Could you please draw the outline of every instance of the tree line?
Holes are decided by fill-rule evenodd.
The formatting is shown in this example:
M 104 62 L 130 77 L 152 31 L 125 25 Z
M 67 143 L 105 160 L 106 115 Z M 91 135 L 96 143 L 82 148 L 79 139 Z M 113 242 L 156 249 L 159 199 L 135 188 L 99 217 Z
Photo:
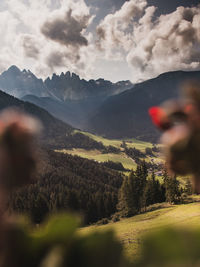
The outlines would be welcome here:
M 121 167 L 111 163 L 104 164 L 70 155 L 47 150 L 41 157 L 42 159 L 35 182 L 11 194 L 9 204 L 9 210 L 28 214 L 34 223 L 40 223 L 48 214 L 60 211 L 74 211 L 83 214 L 85 224 L 93 223 L 105 218 L 109 218 L 115 213 L 119 211 L 125 216 L 131 216 L 137 214 L 150 205 L 166 201 L 176 203 L 179 201 L 182 192 L 179 187 L 179 184 L 176 178 L 171 179 L 165 171 L 163 174 L 163 183 L 159 182 L 155 177 L 154 171 L 149 178 L 148 164 L 144 161 L 138 164 L 136 171 L 131 171 L 129 176 L 125 176 L 119 171 Z
M 169 202 L 175 204 L 180 203 L 181 199 L 183 193 L 192 194 L 192 187 L 189 179 L 186 184 L 185 188 L 181 188 L 179 182 L 176 177 L 170 177 L 165 169 L 163 169 L 163 174 L 160 182 L 159 180 L 155 178 L 155 174 L 153 170 L 149 178 L 148 171 L 148 166 L 144 161 L 138 165 L 136 171 L 131 171 L 129 176 L 125 177 L 123 181 L 122 185 L 119 191 L 118 203 L 117 207 L 122 216 L 127 217 L 135 215 L 141 212 L 146 210 L 146 207 L 156 203 Z

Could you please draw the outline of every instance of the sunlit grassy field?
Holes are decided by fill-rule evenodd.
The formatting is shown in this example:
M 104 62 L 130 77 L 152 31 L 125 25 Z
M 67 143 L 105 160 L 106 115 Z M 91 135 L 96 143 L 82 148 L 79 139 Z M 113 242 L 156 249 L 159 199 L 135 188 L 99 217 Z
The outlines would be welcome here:
M 125 153 L 121 153 L 117 154 L 110 153 L 102 154 L 100 151 L 96 150 L 92 150 L 88 151 L 83 149 L 79 149 L 67 150 L 63 149 L 65 150 L 60 150 L 59 152 L 67 153 L 72 155 L 76 155 L 81 157 L 94 160 L 100 162 L 105 162 L 109 160 L 115 162 L 120 162 L 123 164 L 124 168 L 131 170 L 132 169 L 134 170 L 136 167 L 136 163 L 130 158 L 125 155 Z
M 116 139 L 109 139 L 99 136 L 87 132 L 79 131 L 75 130 L 74 133 L 79 132 L 88 136 L 98 142 L 102 142 L 104 146 L 108 146 L 110 145 L 115 147 L 120 148 L 122 141 L 126 141 L 126 143 L 127 147 L 131 148 L 135 147 L 135 148 L 140 150 L 143 151 L 148 147 L 152 148 L 153 145 L 151 143 L 147 142 L 140 141 L 133 138 L 131 139 L 122 139 L 124 140 Z
M 100 226 L 92 226 L 80 229 L 80 233 L 83 234 L 93 231 L 101 231 L 109 229 L 113 229 L 118 237 L 124 245 L 126 255 L 133 260 L 141 254 L 139 249 L 141 241 L 142 236 L 146 233 L 152 230 L 157 229 L 160 227 L 165 226 L 171 225 L 179 227 L 200 227 L 200 203 L 195 203 L 180 205 L 171 206 L 166 204 L 166 207 L 139 215 L 126 219 L 122 219 L 121 221 Z
M 136 165 L 135 161 L 126 155 L 121 147 L 122 142 L 125 141 L 128 148 L 135 148 L 143 152 L 144 152 L 147 147 L 152 148 L 153 145 L 151 143 L 135 140 L 137 139 L 116 140 L 107 139 L 103 137 L 99 136 L 86 132 L 81 132 L 75 129 L 74 133 L 75 133 L 79 132 L 88 136 L 94 140 L 100 142 L 102 142 L 104 146 L 113 146 L 117 148 L 122 150 L 121 153 L 116 154 L 112 153 L 101 153 L 101 151 L 95 150 L 73 149 L 72 150 L 66 149 L 60 150 L 57 152 L 67 153 L 72 155 L 76 155 L 81 157 L 94 160 L 100 162 L 112 161 L 115 162 L 121 162 L 126 169 L 131 170 L 135 170 L 137 165 Z M 159 157 L 155 156 L 156 157 L 147 157 L 144 159 L 148 162 L 152 160 L 153 159 L 155 163 L 159 163 L 163 160 Z

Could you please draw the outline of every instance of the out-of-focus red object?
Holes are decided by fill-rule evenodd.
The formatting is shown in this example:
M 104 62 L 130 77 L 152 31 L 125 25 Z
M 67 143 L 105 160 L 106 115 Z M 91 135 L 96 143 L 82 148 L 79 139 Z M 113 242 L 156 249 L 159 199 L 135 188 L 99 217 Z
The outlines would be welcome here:
M 165 111 L 160 107 L 154 106 L 149 109 L 149 115 L 150 115 L 153 122 L 158 128 L 162 130 L 166 130 L 170 128 L 171 126 L 170 122 Z

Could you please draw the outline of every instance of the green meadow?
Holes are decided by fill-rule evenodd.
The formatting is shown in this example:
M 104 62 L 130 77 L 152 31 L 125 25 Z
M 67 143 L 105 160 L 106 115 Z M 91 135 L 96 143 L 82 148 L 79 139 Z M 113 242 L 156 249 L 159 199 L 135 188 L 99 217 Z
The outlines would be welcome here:
M 98 226 L 96 225 L 87 227 L 80 229 L 80 234 L 85 234 L 89 232 L 96 231 L 104 231 L 109 229 L 113 230 L 124 245 L 125 253 L 129 258 L 133 260 L 137 258 L 140 254 L 140 246 L 143 235 L 146 233 L 164 226 L 184 227 L 185 228 L 190 227 L 190 229 L 193 227 L 200 227 L 200 203 L 196 202 L 196 203 L 185 204 L 179 205 L 160 204 L 161 208 L 153 211 L 142 214 L 113 223 L 110 223 L 106 225 Z
M 76 155 L 81 157 L 94 160 L 98 162 L 105 162 L 111 160 L 109 161 L 117 162 L 121 162 L 126 169 L 134 169 L 136 168 L 136 164 L 134 160 L 126 156 L 125 153 L 121 153 L 117 154 L 111 153 L 102 154 L 100 151 L 96 150 L 92 150 L 88 151 L 83 149 L 79 149 L 67 150 L 63 149 L 65 150 L 60 150 L 59 152 L 67 153 L 72 155 Z
M 145 151 L 145 148 L 149 147 L 152 148 L 153 146 L 152 144 L 148 142 L 144 142 L 139 140 L 133 139 L 135 138 L 129 139 L 108 139 L 101 136 L 99 136 L 86 132 L 75 130 L 74 133 L 80 132 L 81 133 L 93 139 L 98 142 L 102 142 L 104 146 L 113 146 L 119 148 L 120 148 L 123 141 L 125 141 L 127 146 L 127 147 L 131 148 L 136 147 L 134 148 L 138 149 L 142 151 Z
M 98 142 L 102 142 L 104 146 L 112 146 L 121 149 L 121 153 L 116 154 L 112 153 L 102 153 L 101 151 L 97 150 L 72 149 L 66 149 L 60 150 L 57 152 L 67 153 L 72 155 L 76 155 L 81 157 L 97 161 L 98 162 L 105 162 L 107 161 L 120 162 L 123 164 L 124 168 L 131 170 L 135 170 L 137 165 L 136 164 L 134 160 L 126 155 L 121 147 L 123 141 L 125 141 L 128 148 L 135 148 L 143 152 L 145 152 L 146 147 L 152 148 L 153 146 L 151 143 L 147 142 L 140 141 L 133 138 L 134 139 L 127 139 L 121 140 L 113 139 L 109 139 L 86 132 L 75 130 L 74 133 L 80 132 L 80 133 L 84 134 L 89 137 Z M 158 152 L 157 155 L 153 157 L 148 156 L 144 159 L 148 162 L 152 160 L 152 158 L 155 163 L 158 163 L 162 161 Z

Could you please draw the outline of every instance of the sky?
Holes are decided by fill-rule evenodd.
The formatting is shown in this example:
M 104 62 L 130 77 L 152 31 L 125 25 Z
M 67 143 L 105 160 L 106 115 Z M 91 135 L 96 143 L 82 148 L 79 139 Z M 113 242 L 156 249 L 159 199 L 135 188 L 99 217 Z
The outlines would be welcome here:
M 121 80 L 130 80 L 135 83 L 154 77 L 164 72 L 179 70 L 200 70 L 200 0 L 97 0 L 0 0 L 0 73 L 12 65 L 16 65 L 22 69 L 29 69 L 37 76 L 44 79 L 53 74 L 70 71 L 75 73 L 86 79 L 94 79 L 103 78 L 115 82 Z

